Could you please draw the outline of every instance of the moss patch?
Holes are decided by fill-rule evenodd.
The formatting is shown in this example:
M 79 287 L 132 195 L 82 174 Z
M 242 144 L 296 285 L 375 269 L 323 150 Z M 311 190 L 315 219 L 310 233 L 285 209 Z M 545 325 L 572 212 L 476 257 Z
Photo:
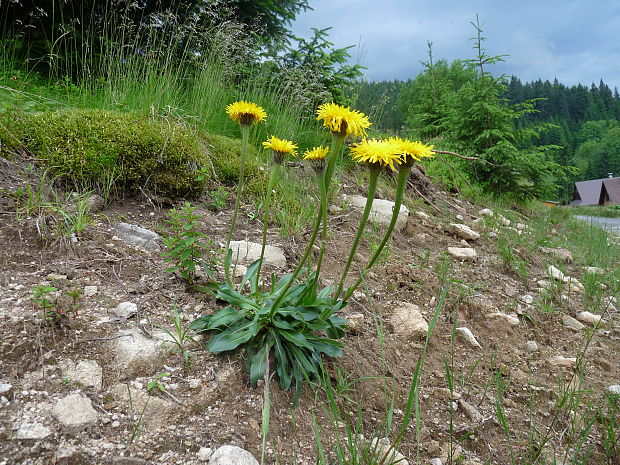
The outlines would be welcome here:
M 121 188 L 147 187 L 159 195 L 178 197 L 195 196 L 202 192 L 206 180 L 197 181 L 195 172 L 207 162 L 206 153 L 195 135 L 183 127 L 167 121 L 156 120 L 138 115 L 111 111 L 88 109 L 38 113 L 29 117 L 25 140 L 28 149 L 39 158 L 44 166 L 66 183 L 77 187 L 101 190 L 113 184 Z

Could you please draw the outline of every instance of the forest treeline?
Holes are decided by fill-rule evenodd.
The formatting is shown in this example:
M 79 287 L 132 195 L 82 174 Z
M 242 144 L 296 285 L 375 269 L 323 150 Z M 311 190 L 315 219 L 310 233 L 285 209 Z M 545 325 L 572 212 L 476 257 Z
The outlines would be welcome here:
M 562 84 L 557 78 L 553 82 L 540 80 L 524 83 L 516 76 L 509 77 L 503 76 L 495 79 L 498 90 L 496 104 L 514 108 L 525 104 L 532 107 L 514 119 L 514 130 L 536 128 L 537 135 L 521 143 L 521 147 L 533 146 L 553 148 L 548 151 L 548 158 L 564 167 L 572 167 L 558 183 L 555 195 L 549 192 L 551 197 L 564 202 L 570 200 L 573 182 L 578 181 L 620 175 L 620 95 L 617 89 L 612 89 L 602 80 L 589 86 L 581 84 L 569 86 Z M 443 141 L 451 139 L 450 130 L 447 126 L 449 111 L 434 115 L 424 110 L 420 103 L 423 99 L 420 92 L 432 90 L 432 103 L 444 107 L 450 104 L 449 94 L 456 96 L 458 91 L 467 80 L 476 79 L 476 73 L 471 70 L 466 61 L 456 61 L 450 64 L 441 60 L 436 63 L 427 63 L 426 69 L 418 77 L 405 81 L 366 81 L 360 84 L 357 106 L 372 115 L 377 129 L 383 132 L 416 135 L 423 137 L 441 137 Z M 430 80 L 435 84 L 424 86 L 425 80 Z

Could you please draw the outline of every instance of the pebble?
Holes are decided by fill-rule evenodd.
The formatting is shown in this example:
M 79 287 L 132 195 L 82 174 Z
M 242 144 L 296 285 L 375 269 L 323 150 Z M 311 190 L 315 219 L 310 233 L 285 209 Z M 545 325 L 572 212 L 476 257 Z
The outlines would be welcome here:
M 562 356 L 555 356 L 548 359 L 548 363 L 555 366 L 564 367 L 574 367 L 574 366 L 576 362 L 576 358 L 569 358 Z
M 470 329 L 466 327 L 459 327 L 461 328 L 456 328 L 456 331 L 463 341 L 464 341 L 470 345 L 470 346 L 478 348 L 481 347 L 479 343 L 474 336 Z
M 487 208 L 483 208 L 477 213 L 481 216 L 487 216 L 491 217 L 494 216 L 494 212 L 491 210 Z
M 577 314 L 577 320 L 578 320 L 585 323 L 596 324 L 600 323 L 602 319 L 601 315 L 594 314 L 590 312 L 586 311 L 582 311 Z
M 562 321 L 564 325 L 568 327 L 577 331 L 579 331 L 585 327 L 585 325 L 574 318 L 568 315 L 564 314 L 562 318 Z
M 474 261 L 477 257 L 477 253 L 473 248 L 453 247 L 448 247 L 448 254 L 454 258 L 465 261 Z
M 357 334 L 361 333 L 364 327 L 365 317 L 362 313 L 352 313 L 345 316 L 348 322 L 346 326 L 347 331 L 353 334 Z
M 204 462 L 208 461 L 211 456 L 213 452 L 211 448 L 205 447 L 201 447 L 197 454 L 198 461 L 199 460 Z
M 620 396 L 620 385 L 610 385 L 607 390 L 609 394 L 616 396 Z
M 564 273 L 552 265 L 550 265 L 547 270 L 549 276 L 552 278 L 556 280 L 563 281 L 565 280 L 565 276 Z
M 538 351 L 538 344 L 535 342 L 537 341 L 530 340 L 532 341 L 527 341 L 524 348 L 525 348 L 526 352 L 531 353 Z
M 115 310 L 115 315 L 120 318 L 128 319 L 136 314 L 138 308 L 136 304 L 131 302 L 123 302 L 118 304 Z
M 86 297 L 91 297 L 97 294 L 98 292 L 98 287 L 93 285 L 89 285 L 84 287 L 83 294 Z

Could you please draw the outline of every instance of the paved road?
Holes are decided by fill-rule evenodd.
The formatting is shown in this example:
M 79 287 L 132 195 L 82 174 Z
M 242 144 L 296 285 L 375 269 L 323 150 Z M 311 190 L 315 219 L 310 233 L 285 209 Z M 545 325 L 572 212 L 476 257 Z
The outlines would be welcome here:
M 620 218 L 611 218 L 591 216 L 582 216 L 576 215 L 575 218 L 585 221 L 592 224 L 614 232 L 616 233 L 620 233 Z

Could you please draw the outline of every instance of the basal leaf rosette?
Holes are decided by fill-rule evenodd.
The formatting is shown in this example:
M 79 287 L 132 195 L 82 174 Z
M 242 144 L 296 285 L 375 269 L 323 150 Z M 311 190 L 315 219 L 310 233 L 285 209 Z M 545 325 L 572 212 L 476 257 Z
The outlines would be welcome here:
M 242 101 L 238 101 L 231 104 L 226 107 L 226 112 L 231 119 L 241 125 L 249 126 L 261 122 L 267 118 L 267 114 L 263 108 L 251 102 Z
M 324 126 L 330 130 L 335 134 L 343 138 L 350 135 L 359 136 L 366 136 L 366 130 L 371 124 L 367 116 L 361 112 L 333 103 L 321 104 L 317 110 L 317 120 L 322 120 Z

